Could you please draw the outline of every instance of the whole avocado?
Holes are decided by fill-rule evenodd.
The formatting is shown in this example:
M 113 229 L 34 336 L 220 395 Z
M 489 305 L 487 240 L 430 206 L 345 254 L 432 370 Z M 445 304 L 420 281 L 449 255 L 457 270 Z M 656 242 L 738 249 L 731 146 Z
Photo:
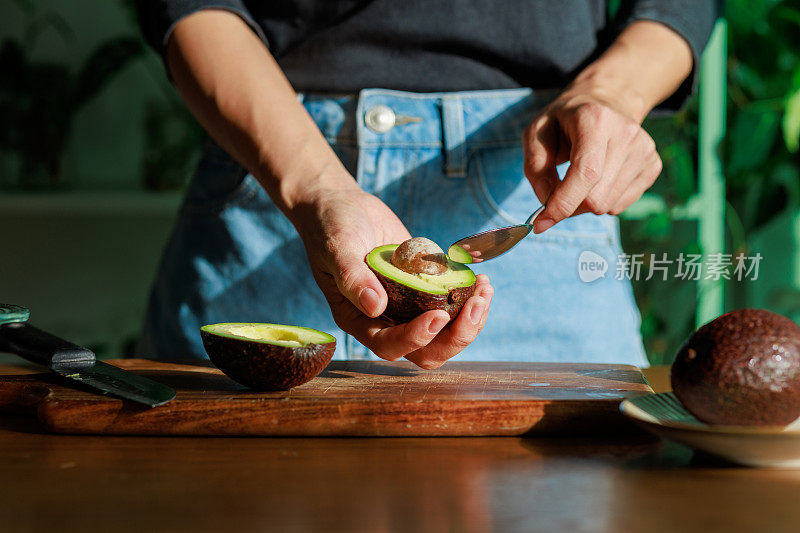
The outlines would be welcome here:
M 800 326 L 784 316 L 762 309 L 741 309 L 723 315 L 706 324 L 693 333 L 680 350 L 671 368 L 671 382 L 674 394 L 690 412 L 700 420 L 709 424 L 764 426 L 783 426 L 800 417 Z

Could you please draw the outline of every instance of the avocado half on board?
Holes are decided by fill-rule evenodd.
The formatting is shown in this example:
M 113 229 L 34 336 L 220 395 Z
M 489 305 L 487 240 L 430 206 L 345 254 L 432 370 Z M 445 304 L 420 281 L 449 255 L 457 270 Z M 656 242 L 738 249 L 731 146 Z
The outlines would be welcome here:
M 429 310 L 440 309 L 446 311 L 454 319 L 468 299 L 475 293 L 476 277 L 470 268 L 463 264 L 452 261 L 429 239 L 415 238 L 398 245 L 394 244 L 376 247 L 366 256 L 366 262 L 386 290 L 388 297 L 387 307 L 382 316 L 399 323 L 407 322 Z
M 221 323 L 201 327 L 201 338 L 206 351 L 213 364 L 229 377 L 241 384 L 256 390 L 286 390 L 307 382 L 315 377 L 329 364 L 335 351 L 336 341 L 332 335 L 311 328 L 265 323 Z

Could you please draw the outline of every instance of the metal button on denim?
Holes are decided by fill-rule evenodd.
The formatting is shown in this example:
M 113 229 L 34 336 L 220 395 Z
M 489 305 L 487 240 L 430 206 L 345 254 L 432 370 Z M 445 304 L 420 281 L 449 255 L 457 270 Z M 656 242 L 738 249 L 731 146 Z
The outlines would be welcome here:
M 365 115 L 365 122 L 368 128 L 377 133 L 383 133 L 388 131 L 395 125 L 396 119 L 394 111 L 390 108 L 384 105 L 376 105 L 368 110 Z

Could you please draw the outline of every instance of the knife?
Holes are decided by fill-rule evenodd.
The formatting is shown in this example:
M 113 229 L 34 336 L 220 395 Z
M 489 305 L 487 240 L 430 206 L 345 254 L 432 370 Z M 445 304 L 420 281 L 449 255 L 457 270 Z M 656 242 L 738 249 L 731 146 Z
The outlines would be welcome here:
M 64 340 L 37 328 L 27 322 L 30 315 L 29 309 L 19 306 L 0 303 L 0 350 L 16 354 L 32 362 L 46 366 L 51 370 L 67 378 L 109 394 L 153 407 L 161 405 L 175 398 L 175 392 L 172 388 L 98 360 L 92 351 Z

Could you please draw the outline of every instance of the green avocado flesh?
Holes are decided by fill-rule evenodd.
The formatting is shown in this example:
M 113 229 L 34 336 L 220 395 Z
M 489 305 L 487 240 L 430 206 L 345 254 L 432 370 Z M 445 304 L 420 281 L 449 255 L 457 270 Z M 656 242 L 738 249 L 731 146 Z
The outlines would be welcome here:
M 454 261 L 457 261 L 458 263 L 469 264 L 473 263 L 473 258 L 462 246 L 455 244 L 451 245 L 447 252 L 447 256 Z
M 439 275 L 419 274 L 408 273 L 396 267 L 391 261 L 393 253 L 398 245 L 385 245 L 374 249 L 367 255 L 367 262 L 372 268 L 393 281 L 422 292 L 437 295 L 447 295 L 453 288 L 469 287 L 476 282 L 475 274 L 465 265 L 448 260 L 448 270 L 444 273 Z
M 304 347 L 310 344 L 323 344 L 336 341 L 333 336 L 314 329 L 294 326 L 258 323 L 222 323 L 203 326 L 201 330 L 219 336 L 287 347 Z

